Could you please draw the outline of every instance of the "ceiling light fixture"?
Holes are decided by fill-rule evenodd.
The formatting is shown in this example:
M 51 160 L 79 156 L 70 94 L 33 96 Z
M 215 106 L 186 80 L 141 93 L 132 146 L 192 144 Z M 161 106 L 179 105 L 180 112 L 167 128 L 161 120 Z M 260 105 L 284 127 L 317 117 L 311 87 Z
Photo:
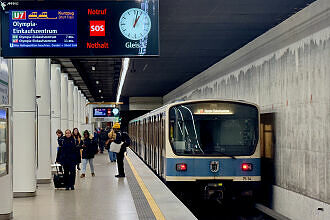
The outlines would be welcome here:
M 99 81 L 96 81 L 97 86 L 99 83 Z
M 120 79 L 117 92 L 116 102 L 119 102 L 122 90 L 126 76 L 129 65 L 129 60 L 130 62 L 129 58 L 124 58 L 122 62 L 122 66 L 121 70 Z
M 99 90 L 99 93 L 103 92 L 101 91 L 103 90 Z
M 95 71 L 95 66 L 92 66 L 92 70 Z

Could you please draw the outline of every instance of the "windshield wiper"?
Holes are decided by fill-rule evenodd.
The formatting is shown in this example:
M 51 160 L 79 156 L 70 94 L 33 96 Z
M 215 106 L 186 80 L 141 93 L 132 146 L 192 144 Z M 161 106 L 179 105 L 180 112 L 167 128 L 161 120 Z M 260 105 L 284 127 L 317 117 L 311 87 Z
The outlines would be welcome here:
M 232 155 L 230 155 L 222 152 L 214 151 L 223 156 L 225 156 L 230 157 L 234 159 L 238 159 L 234 156 Z

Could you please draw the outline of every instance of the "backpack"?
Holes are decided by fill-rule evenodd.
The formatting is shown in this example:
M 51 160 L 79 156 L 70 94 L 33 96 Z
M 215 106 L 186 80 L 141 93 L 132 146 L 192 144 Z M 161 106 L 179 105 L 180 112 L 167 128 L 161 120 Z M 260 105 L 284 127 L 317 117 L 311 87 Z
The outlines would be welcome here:
M 131 142 L 131 140 L 128 134 L 126 133 L 128 132 L 123 132 L 122 135 L 122 140 L 124 143 L 126 147 L 130 146 Z
M 117 144 L 120 144 L 122 141 L 122 133 L 119 131 L 117 131 L 116 134 L 116 139 L 113 141 Z
M 100 134 L 100 138 L 102 141 L 106 141 L 108 138 L 107 133 L 104 129 Z

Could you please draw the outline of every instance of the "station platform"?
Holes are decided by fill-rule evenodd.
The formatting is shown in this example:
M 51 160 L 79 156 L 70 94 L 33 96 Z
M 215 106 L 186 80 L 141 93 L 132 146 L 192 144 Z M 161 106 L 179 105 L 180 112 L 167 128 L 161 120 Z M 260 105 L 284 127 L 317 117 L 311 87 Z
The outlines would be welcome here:
M 80 172 L 77 172 L 75 190 L 66 191 L 63 189 L 54 189 L 53 183 L 49 184 L 38 184 L 37 197 L 23 198 L 15 198 L 13 203 L 14 207 L 14 219 L 21 220 L 29 220 L 44 219 L 51 220 L 96 219 L 133 220 L 137 219 L 141 220 L 164 219 L 196 219 L 194 215 L 183 205 L 157 176 L 128 148 L 128 153 L 125 159 L 125 166 L 126 178 L 115 178 L 117 171 L 116 163 L 110 163 L 107 153 L 96 155 L 94 161 L 95 173 L 97 175 L 93 178 L 89 172 L 89 165 L 87 165 L 86 178 L 80 178 Z

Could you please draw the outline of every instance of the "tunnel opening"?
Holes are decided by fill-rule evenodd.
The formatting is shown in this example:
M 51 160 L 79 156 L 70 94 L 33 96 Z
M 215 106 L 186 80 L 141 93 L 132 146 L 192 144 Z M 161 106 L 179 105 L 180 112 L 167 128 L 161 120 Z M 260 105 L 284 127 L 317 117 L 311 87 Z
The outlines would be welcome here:
M 261 164 L 261 176 L 262 182 L 260 191 L 259 196 L 259 201 L 263 204 L 269 207 L 272 207 L 272 197 L 273 199 L 272 187 L 275 183 L 275 163 L 274 165 L 275 157 L 275 146 L 276 148 L 275 141 L 275 113 L 265 113 L 260 115 L 260 142 Z

